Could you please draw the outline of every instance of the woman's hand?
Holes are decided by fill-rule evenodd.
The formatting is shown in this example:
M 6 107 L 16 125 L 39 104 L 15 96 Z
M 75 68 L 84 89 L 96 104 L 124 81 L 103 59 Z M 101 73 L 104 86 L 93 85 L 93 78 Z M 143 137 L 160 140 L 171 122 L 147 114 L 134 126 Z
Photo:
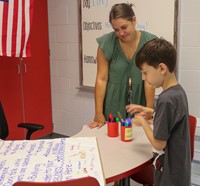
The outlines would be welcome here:
M 105 118 L 103 114 L 97 114 L 99 115 L 96 114 L 93 121 L 88 125 L 90 128 L 97 128 L 95 127 L 99 128 L 103 126 L 106 122 Z
M 131 105 L 127 105 L 126 108 L 127 112 L 131 114 L 131 115 L 133 114 L 138 116 L 142 116 L 142 117 L 147 119 L 147 120 L 151 118 L 153 114 L 154 110 L 152 108 L 148 108 L 143 106 L 134 104 L 129 104 Z
M 137 114 L 143 116 L 145 115 L 145 107 L 142 107 L 144 106 L 133 104 L 129 104 L 131 105 L 127 105 L 126 108 L 127 112 L 131 114 L 132 115 L 133 114 Z

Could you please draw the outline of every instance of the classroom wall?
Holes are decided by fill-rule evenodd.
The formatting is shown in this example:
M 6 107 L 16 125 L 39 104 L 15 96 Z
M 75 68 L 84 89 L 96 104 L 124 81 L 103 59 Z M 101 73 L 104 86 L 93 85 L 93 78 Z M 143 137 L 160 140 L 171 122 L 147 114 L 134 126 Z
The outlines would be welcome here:
M 199 64 L 200 58 L 199 56 L 200 52 L 200 22 L 199 17 L 200 11 L 199 13 L 200 1 L 198 0 L 190 0 L 192 1 L 184 0 L 180 0 L 179 25 L 179 34 L 178 46 L 179 60 L 178 73 L 179 81 L 182 85 L 186 91 L 188 97 L 189 105 L 189 109 L 190 113 L 200 118 L 200 86 L 199 82 L 200 72 L 200 62 Z M 192 165 L 192 182 L 196 185 L 200 185 L 200 173 L 199 175 L 200 169 L 200 120 L 198 120 L 198 124 L 196 132 L 195 141 L 195 150 L 194 159 Z
M 79 87 L 79 56 L 80 58 L 79 49 L 78 12 L 78 4 L 76 0 L 48 0 L 49 20 L 49 30 L 50 52 L 51 78 L 52 96 L 53 122 L 54 132 L 64 134 L 70 136 L 75 134 L 80 131 L 83 125 L 86 124 L 93 119 L 94 109 L 93 91 L 81 91 L 76 87 Z
M 199 9 L 200 5 L 200 1 L 198 0 L 190 0 L 192 1 L 185 0 L 181 0 L 180 3 L 180 18 L 179 25 L 180 23 L 179 36 L 179 42 L 178 46 L 179 50 L 179 65 L 178 69 L 179 73 L 179 80 L 185 89 L 186 90 L 189 101 L 189 105 L 190 113 L 196 115 L 199 119 L 200 117 L 200 86 L 199 82 L 200 76 L 200 55 L 199 57 L 200 51 L 200 20 L 199 18 L 200 14 Z

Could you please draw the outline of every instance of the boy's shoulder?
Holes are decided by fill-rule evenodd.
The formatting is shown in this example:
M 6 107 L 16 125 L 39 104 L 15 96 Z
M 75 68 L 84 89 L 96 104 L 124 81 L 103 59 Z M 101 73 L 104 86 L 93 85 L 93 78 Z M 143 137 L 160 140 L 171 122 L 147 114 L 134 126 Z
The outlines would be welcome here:
M 183 90 L 184 91 L 183 87 L 178 83 L 177 84 L 169 86 L 166 90 L 162 91 L 165 92 L 170 93 L 171 92 L 179 90 Z

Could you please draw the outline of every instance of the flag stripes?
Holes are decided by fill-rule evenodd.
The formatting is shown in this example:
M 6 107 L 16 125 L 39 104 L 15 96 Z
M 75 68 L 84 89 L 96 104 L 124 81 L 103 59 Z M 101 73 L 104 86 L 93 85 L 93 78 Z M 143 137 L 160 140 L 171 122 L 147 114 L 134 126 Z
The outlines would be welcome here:
M 3 56 L 25 57 L 29 57 L 31 56 L 30 47 L 30 41 L 29 39 L 31 23 L 32 23 L 33 9 L 33 4 L 34 0 L 12 0 L 4 1 L 0 0 L 0 55 Z

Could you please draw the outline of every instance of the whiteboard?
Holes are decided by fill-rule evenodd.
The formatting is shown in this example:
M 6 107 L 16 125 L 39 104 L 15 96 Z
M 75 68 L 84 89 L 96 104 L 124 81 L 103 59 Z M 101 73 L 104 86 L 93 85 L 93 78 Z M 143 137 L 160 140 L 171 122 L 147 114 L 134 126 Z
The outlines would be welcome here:
M 109 22 L 109 13 L 111 8 L 114 4 L 122 2 L 127 3 L 134 3 L 133 9 L 135 13 L 137 22 L 136 27 L 139 30 L 144 30 L 152 33 L 158 36 L 166 39 L 172 43 L 174 43 L 174 37 L 176 27 L 175 22 L 176 0 L 80 0 L 81 12 L 81 71 L 82 69 L 81 76 L 81 86 L 94 87 L 95 85 L 96 76 L 97 70 L 97 61 L 96 57 L 98 45 L 95 39 L 106 33 L 113 31 L 112 27 Z

